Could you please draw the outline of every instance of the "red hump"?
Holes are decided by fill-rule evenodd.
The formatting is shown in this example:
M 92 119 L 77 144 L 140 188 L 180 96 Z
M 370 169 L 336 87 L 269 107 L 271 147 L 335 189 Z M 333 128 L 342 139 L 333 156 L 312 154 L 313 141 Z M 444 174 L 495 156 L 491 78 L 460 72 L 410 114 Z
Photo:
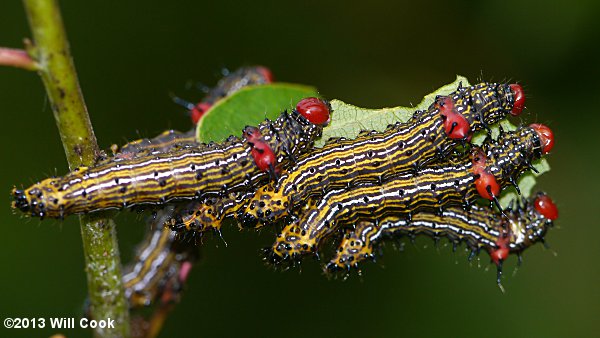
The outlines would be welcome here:
M 438 110 L 443 119 L 445 132 L 448 137 L 452 139 L 465 139 L 469 138 L 471 132 L 469 123 L 466 118 L 455 110 L 454 103 L 450 97 L 442 97 L 437 105 Z
M 254 161 L 258 168 L 262 171 L 268 171 L 271 169 L 275 170 L 276 158 L 275 154 L 271 148 L 265 141 L 259 140 L 253 144 L 251 151 Z
M 542 152 L 545 154 L 549 152 L 553 149 L 554 145 L 554 137 L 553 133 L 551 129 L 545 125 L 541 124 L 531 124 L 530 127 L 534 129 L 537 133 L 540 139 L 542 147 Z
M 313 97 L 309 97 L 303 99 L 299 101 L 296 107 L 297 111 L 310 122 L 316 125 L 325 125 L 329 122 L 330 116 L 330 112 L 328 104 L 321 100 L 317 98 Z
M 558 218 L 558 209 L 550 197 L 544 194 L 540 194 L 534 201 L 534 206 L 537 211 L 546 218 L 550 220 L 554 220 Z
M 510 114 L 514 116 L 517 116 L 521 114 L 524 108 L 525 104 L 525 96 L 523 90 L 523 88 L 518 84 L 510 84 L 510 87 L 513 92 L 513 102 L 514 100 L 512 112 L 511 110 Z
M 478 178 L 475 181 L 475 185 L 478 192 L 480 196 L 486 199 L 491 200 L 499 196 L 501 191 L 500 186 L 497 182 L 495 177 L 491 174 L 485 171 L 481 171 Z

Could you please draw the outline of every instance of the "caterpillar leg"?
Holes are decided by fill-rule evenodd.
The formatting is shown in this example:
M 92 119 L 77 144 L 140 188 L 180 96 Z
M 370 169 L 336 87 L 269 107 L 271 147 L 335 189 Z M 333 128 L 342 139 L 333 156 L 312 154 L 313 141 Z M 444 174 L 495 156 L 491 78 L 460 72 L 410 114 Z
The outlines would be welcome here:
M 244 209 L 240 209 L 237 215 L 238 220 L 243 228 L 258 228 L 272 223 L 280 219 L 289 212 L 290 201 L 288 196 L 283 195 L 273 187 L 273 184 L 269 184 L 258 189 L 254 196 L 259 198 L 252 198 L 247 204 Z
M 179 232 L 190 232 L 196 234 L 201 234 L 209 230 L 220 231 L 221 225 L 221 220 L 218 214 L 218 210 L 216 204 L 221 200 L 217 198 L 209 198 L 204 201 L 193 201 L 186 203 L 179 204 L 172 215 L 164 222 L 164 226 L 169 228 L 174 231 Z
M 375 244 L 373 240 L 380 236 L 382 228 L 371 222 L 359 222 L 356 226 L 354 230 L 350 229 L 346 229 L 344 234 L 334 256 L 325 267 L 326 272 L 348 271 L 352 267 L 358 267 L 359 263 L 365 260 L 374 258 L 374 246 Z
M 203 201 L 193 201 L 183 204 L 178 205 L 175 209 L 173 215 L 166 220 L 163 225 L 177 232 L 184 233 L 191 233 L 195 235 L 201 235 L 206 232 L 211 232 L 221 234 L 222 223 L 228 218 L 232 218 L 236 213 L 244 204 L 252 194 L 251 192 L 245 192 L 241 193 L 232 193 L 225 197 L 221 198 L 208 198 Z
M 266 249 L 264 259 L 269 262 L 275 265 L 283 264 L 294 265 L 307 255 L 314 255 L 318 257 L 318 248 L 327 237 L 334 231 L 334 227 L 314 227 L 308 222 L 303 222 L 298 218 L 294 218 L 290 224 L 286 225 L 279 235 L 278 234 L 275 242 L 270 249 Z M 314 211 L 315 201 L 311 201 L 305 206 L 303 216 Z

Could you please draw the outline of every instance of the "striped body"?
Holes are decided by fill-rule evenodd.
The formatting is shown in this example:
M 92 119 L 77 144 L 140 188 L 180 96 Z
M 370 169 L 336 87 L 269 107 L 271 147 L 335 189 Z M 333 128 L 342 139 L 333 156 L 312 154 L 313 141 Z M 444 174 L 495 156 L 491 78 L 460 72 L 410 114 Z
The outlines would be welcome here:
M 352 267 L 357 267 L 360 262 L 366 259 L 374 258 L 374 248 L 387 238 L 396 238 L 402 236 L 408 236 L 412 237 L 421 234 L 431 237 L 437 240 L 442 237 L 446 237 L 456 245 L 464 241 L 474 254 L 482 249 L 490 253 L 499 249 L 503 242 L 503 235 L 507 238 L 506 244 L 509 251 L 515 253 L 519 253 L 537 242 L 542 240 L 548 228 L 552 226 L 552 220 L 547 218 L 535 208 L 535 201 L 540 194 L 529 199 L 504 211 L 505 217 L 497 211 L 489 207 L 474 205 L 466 210 L 460 207 L 451 207 L 444 210 L 441 214 L 432 212 L 421 212 L 414 215 L 410 220 L 396 215 L 381 217 L 374 217 L 372 221 L 364 221 L 357 223 L 355 229 L 347 229 L 339 245 L 335 255 L 326 267 L 328 271 L 346 271 Z
M 225 142 L 184 148 L 166 153 L 159 153 L 128 159 L 116 159 L 91 168 L 79 168 L 64 177 L 47 179 L 23 191 L 17 190 L 12 191 L 15 198 L 14 206 L 34 216 L 61 217 L 72 214 L 112 208 L 118 208 L 141 204 L 163 204 L 171 200 L 180 199 L 202 198 L 208 196 L 224 196 L 230 192 L 238 190 L 244 190 L 266 179 L 268 173 L 258 168 L 251 153 L 253 144 L 246 138 L 231 137 Z M 312 124 L 294 110 L 290 113 L 285 112 L 273 122 L 267 120 L 258 126 L 259 136 L 253 135 L 253 139 L 260 137 L 277 156 L 277 164 L 284 166 L 301 154 L 311 148 L 315 139 L 322 133 L 322 127 Z
M 254 226 L 259 221 L 264 224 L 277 220 L 286 215 L 289 210 L 311 198 L 319 197 L 334 189 L 346 188 L 363 184 L 373 184 L 402 173 L 417 172 L 426 165 L 442 159 L 459 144 L 464 143 L 466 139 L 455 139 L 448 137 L 445 128 L 445 117 L 441 114 L 448 111 L 465 118 L 471 133 L 497 122 L 513 110 L 513 93 L 507 84 L 483 83 L 466 88 L 460 88 L 448 97 L 438 97 L 427 111 L 419 111 L 405 124 L 398 123 L 389 127 L 383 132 L 363 132 L 354 140 L 337 139 L 321 148 L 301 157 L 295 165 L 275 184 L 271 184 L 259 189 L 242 214 L 241 219 L 245 226 Z
M 474 173 L 481 153 L 485 154 L 485 167 L 501 187 L 508 185 L 516 177 L 530 168 L 531 161 L 540 157 L 542 153 L 539 135 L 533 128 L 526 127 L 500 136 L 498 141 L 489 141 L 480 149 L 475 147 L 471 153 L 447 160 L 442 164 L 433 165 L 419 171 L 416 175 L 410 174 L 399 175 L 379 184 L 366 185 L 350 189 L 342 189 L 329 192 L 320 202 L 307 208 L 301 217 L 285 227 L 281 235 L 273 247 L 275 258 L 287 259 L 316 251 L 321 241 L 340 226 L 354 224 L 362 220 L 372 220 L 394 215 L 403 217 L 408 220 L 419 212 L 440 210 L 453 206 L 467 207 L 477 200 L 480 196 L 476 186 L 478 175 Z
M 173 206 L 159 212 L 159 216 L 149 223 L 149 230 L 146 237 L 136 250 L 135 262 L 124 269 L 123 279 L 125 294 L 131 308 L 148 306 L 160 299 L 164 303 L 177 301 L 191 267 L 198 257 L 198 248 L 192 243 L 185 242 L 181 237 L 177 237 L 176 233 L 160 226 L 168 215 L 173 211 Z

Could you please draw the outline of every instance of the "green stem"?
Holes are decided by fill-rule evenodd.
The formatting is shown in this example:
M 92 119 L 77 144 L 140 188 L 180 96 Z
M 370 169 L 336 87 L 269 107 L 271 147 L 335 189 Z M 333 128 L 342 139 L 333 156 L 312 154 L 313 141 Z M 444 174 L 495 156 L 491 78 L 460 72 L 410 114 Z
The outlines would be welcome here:
M 99 153 L 96 140 L 83 98 L 70 52 L 57 0 L 23 0 L 35 43 L 27 49 L 31 57 L 36 63 L 52 108 L 70 168 L 93 165 Z M 114 320 L 115 328 L 95 329 L 95 337 L 129 337 L 129 313 L 123 290 L 120 258 L 114 221 L 105 214 L 80 217 L 83 245 L 91 306 L 91 316 L 95 319 L 100 320 L 109 318 Z

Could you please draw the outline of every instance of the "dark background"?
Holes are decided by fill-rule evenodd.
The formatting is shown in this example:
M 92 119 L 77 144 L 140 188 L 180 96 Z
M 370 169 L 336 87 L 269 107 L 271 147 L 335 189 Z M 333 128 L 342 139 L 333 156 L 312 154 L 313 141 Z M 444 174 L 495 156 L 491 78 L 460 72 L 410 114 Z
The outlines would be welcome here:
M 423 95 L 463 74 L 472 80 L 518 81 L 524 85 L 528 99 L 524 123 L 536 121 L 548 124 L 556 133 L 556 146 L 549 160 L 553 170 L 537 182 L 559 204 L 561 216 L 547 238 L 550 251 L 538 244 L 525 252 L 523 265 L 514 276 L 516 258 L 507 261 L 503 295 L 495 285 L 495 271 L 486 254 L 470 265 L 463 250 L 454 255 L 448 245 L 435 249 L 426 237 L 401 252 L 388 245 L 381 263 L 364 265 L 362 278 L 354 277 L 347 281 L 328 280 L 314 261 L 307 259 L 301 272 L 278 272 L 263 266 L 257 250 L 273 242 L 273 231 L 239 233 L 234 227 L 223 229 L 229 248 L 213 237 L 205 241 L 204 260 L 193 272 L 182 303 L 166 322 L 162 336 L 232 336 L 461 337 L 588 337 L 599 333 L 600 292 L 598 192 L 599 78 L 600 5 L 596 0 L 576 2 L 472 1 L 445 2 L 415 1 L 394 4 L 372 0 L 356 6 L 346 2 L 297 1 L 293 3 L 269 2 L 183 1 L 153 5 L 148 2 L 62 1 L 62 10 L 80 79 L 98 140 L 103 148 L 142 136 L 151 136 L 171 127 L 185 131 L 190 125 L 181 108 L 170 102 L 169 91 L 191 99 L 201 98 L 201 93 L 184 89 L 189 79 L 214 84 L 223 65 L 233 69 L 241 65 L 262 64 L 270 67 L 279 80 L 316 85 L 325 98 L 337 98 L 366 108 L 417 103 Z M 10 212 L 9 190 L 15 185 L 25 185 L 68 169 L 40 78 L 20 69 L 0 68 L 0 113 L 4 122 L 0 133 L 2 148 L 0 219 L 0 317 L 79 317 L 86 289 L 79 225 L 75 217 L 62 222 L 29 220 Z M 20 2 L 4 2 L 0 7 L 0 45 L 20 47 L 22 38 L 30 36 Z M 143 222 L 127 212 L 117 218 L 123 260 L 127 261 L 143 232 Z M 53 330 L 2 330 L 1 336 L 49 336 Z M 69 337 L 88 336 L 89 331 L 64 331 Z

